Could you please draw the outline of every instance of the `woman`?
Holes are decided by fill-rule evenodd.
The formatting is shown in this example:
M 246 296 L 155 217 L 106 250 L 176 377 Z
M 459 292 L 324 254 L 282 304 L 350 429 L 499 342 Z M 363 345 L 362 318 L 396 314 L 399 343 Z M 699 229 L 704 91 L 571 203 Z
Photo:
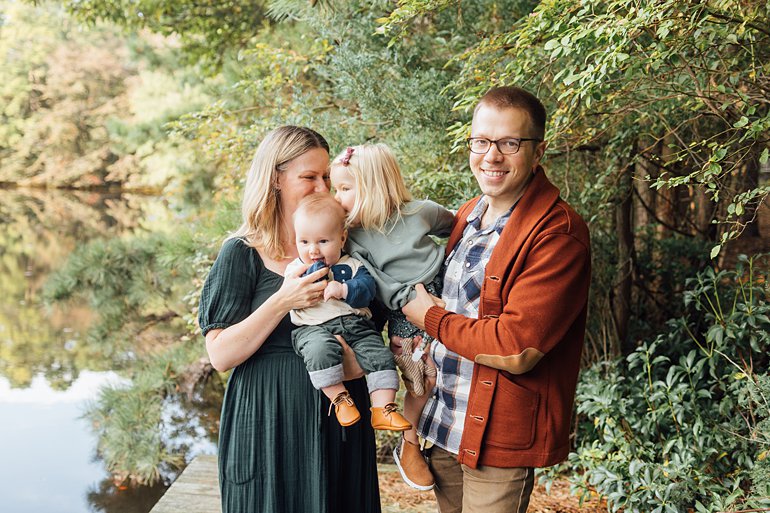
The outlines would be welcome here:
M 283 278 L 286 265 L 297 257 L 292 216 L 301 198 L 315 192 L 328 192 L 329 146 L 321 135 L 307 128 L 286 126 L 273 131 L 259 144 L 247 178 L 242 208 L 243 224 L 224 244 L 204 286 L 201 298 L 199 321 L 212 365 L 220 372 L 234 367 L 223 402 L 219 444 L 219 468 L 223 512 L 307 513 L 380 512 L 373 431 L 368 420 L 344 429 L 329 414 L 329 401 L 312 387 L 302 359 L 294 353 L 291 342 L 290 309 L 309 307 L 322 299 L 325 283 L 314 283 L 325 271 L 321 270 L 301 278 L 302 269 Z M 360 378 L 346 384 L 356 403 L 369 406 L 365 381 Z M 349 348 L 345 346 L 348 373 L 362 375 Z M 366 417 L 368 407 L 361 410 Z

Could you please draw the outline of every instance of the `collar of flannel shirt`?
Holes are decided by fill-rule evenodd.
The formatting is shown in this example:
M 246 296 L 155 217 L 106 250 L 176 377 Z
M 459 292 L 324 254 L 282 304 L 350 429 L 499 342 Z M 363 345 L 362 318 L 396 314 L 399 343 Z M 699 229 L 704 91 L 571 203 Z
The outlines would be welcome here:
M 467 218 L 467 222 L 477 231 L 481 231 L 481 221 L 484 213 L 488 207 L 488 203 L 486 196 L 482 196 L 479 200 L 476 205 Z M 500 234 L 505 226 L 516 204 L 514 204 L 507 212 L 497 218 L 495 222 L 488 230 L 493 230 Z

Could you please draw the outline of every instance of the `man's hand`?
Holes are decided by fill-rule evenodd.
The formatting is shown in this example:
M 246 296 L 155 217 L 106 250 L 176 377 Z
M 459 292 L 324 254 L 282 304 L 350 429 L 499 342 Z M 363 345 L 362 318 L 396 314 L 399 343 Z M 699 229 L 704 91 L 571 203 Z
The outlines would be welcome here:
M 424 321 L 427 311 L 434 306 L 445 307 L 445 302 L 438 298 L 429 294 L 422 284 L 415 285 L 416 297 L 403 307 L 402 311 L 409 321 L 420 329 L 425 330 L 425 325 Z

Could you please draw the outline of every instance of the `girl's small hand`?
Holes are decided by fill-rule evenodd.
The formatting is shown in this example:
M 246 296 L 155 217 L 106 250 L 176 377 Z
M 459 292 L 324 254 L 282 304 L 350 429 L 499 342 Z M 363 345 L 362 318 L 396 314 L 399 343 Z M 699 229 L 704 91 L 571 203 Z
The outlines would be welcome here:
M 332 298 L 339 299 L 344 299 L 346 296 L 346 289 L 345 285 L 339 282 L 335 281 L 329 281 L 324 290 L 323 299 L 327 301 Z
M 326 281 L 316 283 L 316 281 L 322 278 L 328 273 L 328 269 L 321 269 L 306 276 L 301 276 L 309 266 L 304 264 L 287 270 L 282 285 L 277 293 L 285 302 L 288 310 L 295 309 L 306 308 L 317 304 L 323 297 Z
M 397 336 L 392 336 L 389 340 L 389 347 L 391 352 L 395 355 L 400 355 L 402 352 L 403 342 L 404 338 Z M 414 348 L 419 347 L 422 342 L 422 335 L 416 335 L 413 339 L 412 347 Z
M 389 347 L 391 352 L 395 355 L 401 355 L 402 351 L 403 342 L 404 338 L 396 336 L 392 336 L 389 340 Z

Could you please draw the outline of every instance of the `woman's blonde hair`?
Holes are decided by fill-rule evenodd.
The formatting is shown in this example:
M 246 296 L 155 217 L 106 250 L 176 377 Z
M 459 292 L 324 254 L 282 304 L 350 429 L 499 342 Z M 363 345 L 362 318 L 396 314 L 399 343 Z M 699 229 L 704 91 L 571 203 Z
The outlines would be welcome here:
M 332 167 L 342 167 L 350 172 L 356 181 L 355 190 L 356 196 L 354 205 L 348 215 L 348 221 L 357 221 L 363 229 L 384 230 L 387 220 L 395 215 L 394 220 L 399 219 L 402 214 L 402 206 L 413 198 L 405 184 L 395 156 L 387 145 L 380 143 L 355 146 L 340 153 L 332 163 Z
M 315 148 L 321 148 L 329 153 L 329 145 L 321 135 L 309 128 L 293 126 L 283 126 L 272 131 L 262 140 L 257 149 L 247 176 L 242 205 L 242 224 L 229 238 L 244 238 L 249 246 L 262 250 L 271 258 L 281 259 L 286 256 L 283 247 L 283 212 L 277 186 L 279 174 L 283 172 L 289 162 Z

